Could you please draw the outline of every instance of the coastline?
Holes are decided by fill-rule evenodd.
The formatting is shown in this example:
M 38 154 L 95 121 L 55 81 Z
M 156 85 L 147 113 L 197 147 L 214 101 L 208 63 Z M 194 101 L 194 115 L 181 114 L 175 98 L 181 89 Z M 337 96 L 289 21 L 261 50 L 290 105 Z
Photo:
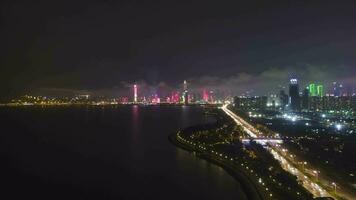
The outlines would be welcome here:
M 221 167 L 230 175 L 240 183 L 242 189 L 249 200 L 261 200 L 265 199 L 261 193 L 253 182 L 248 175 L 246 175 L 242 170 L 238 169 L 237 169 L 228 162 L 223 159 L 218 159 L 210 155 L 211 154 L 200 149 L 198 149 L 190 145 L 184 143 L 180 141 L 177 137 L 178 132 L 168 136 L 168 140 L 174 145 L 177 147 L 187 151 L 191 153 L 195 153 L 197 157 L 198 157 L 218 166 Z

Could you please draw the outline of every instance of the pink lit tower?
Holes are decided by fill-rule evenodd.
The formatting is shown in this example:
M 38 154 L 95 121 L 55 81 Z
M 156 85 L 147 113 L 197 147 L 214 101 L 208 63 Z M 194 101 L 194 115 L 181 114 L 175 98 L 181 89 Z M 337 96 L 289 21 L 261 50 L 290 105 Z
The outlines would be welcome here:
M 203 96 L 202 94 L 204 102 L 207 103 L 209 100 L 209 94 L 208 93 L 204 88 L 203 92 Z
M 134 103 L 137 103 L 137 84 L 134 84 Z

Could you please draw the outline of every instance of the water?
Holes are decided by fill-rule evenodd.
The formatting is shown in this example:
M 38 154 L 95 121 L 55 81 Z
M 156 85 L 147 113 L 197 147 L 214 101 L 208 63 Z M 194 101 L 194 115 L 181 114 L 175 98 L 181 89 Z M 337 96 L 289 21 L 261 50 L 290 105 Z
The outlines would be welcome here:
M 182 128 L 199 123 L 213 121 L 210 117 L 205 116 L 201 107 L 166 107 L 152 106 L 148 107 L 130 106 L 120 106 L 118 107 L 59 107 L 43 108 L 39 107 L 5 108 L 0 108 L 1 131 L 0 135 L 1 175 L 0 181 L 6 186 L 0 194 L 0 198 L 6 195 L 6 199 L 17 199 L 21 197 L 35 197 L 39 199 L 205 199 L 246 199 L 238 181 L 230 176 L 221 168 L 195 157 L 191 154 L 172 145 L 167 139 L 168 135 Z

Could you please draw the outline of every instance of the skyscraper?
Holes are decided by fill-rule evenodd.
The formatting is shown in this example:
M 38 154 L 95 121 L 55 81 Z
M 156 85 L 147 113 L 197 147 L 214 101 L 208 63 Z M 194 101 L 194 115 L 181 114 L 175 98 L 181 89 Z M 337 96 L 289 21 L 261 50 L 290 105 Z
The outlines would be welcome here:
M 204 102 L 208 102 L 209 100 L 209 96 L 208 92 L 204 89 L 203 91 L 203 95 L 201 96 L 203 96 L 203 100 Z
M 354 112 L 356 112 L 356 96 L 351 96 L 351 106 Z
M 298 80 L 294 78 L 292 78 L 291 80 L 290 78 L 289 90 L 290 102 L 290 106 L 291 110 L 296 111 L 300 110 L 300 102 L 299 89 Z
M 333 95 L 336 96 L 342 96 L 343 85 L 338 83 L 339 82 L 333 82 Z
M 188 85 L 186 80 L 184 80 L 183 87 L 183 100 L 185 105 L 187 105 L 189 101 L 188 94 Z
M 317 96 L 317 87 L 315 83 L 311 83 L 310 85 L 309 83 L 309 92 L 310 96 Z
M 305 110 L 309 110 L 309 89 L 311 88 L 305 88 L 303 92 L 302 99 L 302 109 Z
M 317 85 L 317 96 L 321 97 L 324 96 L 324 86 L 322 85 Z
M 311 83 L 310 85 L 309 83 L 309 95 L 312 97 L 317 97 L 315 96 L 321 97 L 325 95 L 325 93 L 324 86 L 320 84 Z
M 137 86 L 138 85 L 134 84 L 134 103 L 137 103 Z
M 281 90 L 279 94 L 279 96 L 281 104 L 281 108 L 284 109 L 288 103 L 288 96 L 285 92 L 284 90 Z

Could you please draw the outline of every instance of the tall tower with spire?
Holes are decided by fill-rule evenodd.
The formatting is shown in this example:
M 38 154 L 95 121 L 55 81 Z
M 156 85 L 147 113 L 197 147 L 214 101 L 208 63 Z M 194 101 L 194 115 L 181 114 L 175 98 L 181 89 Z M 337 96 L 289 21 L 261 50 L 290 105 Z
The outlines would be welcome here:
M 137 93 L 138 87 L 137 89 L 137 84 L 134 84 L 134 89 L 133 87 L 134 91 L 134 103 L 137 103 L 137 95 L 138 97 Z
M 183 87 L 183 98 L 185 106 L 186 105 L 189 103 L 188 100 L 189 102 L 188 97 L 188 85 L 186 80 L 184 80 Z

